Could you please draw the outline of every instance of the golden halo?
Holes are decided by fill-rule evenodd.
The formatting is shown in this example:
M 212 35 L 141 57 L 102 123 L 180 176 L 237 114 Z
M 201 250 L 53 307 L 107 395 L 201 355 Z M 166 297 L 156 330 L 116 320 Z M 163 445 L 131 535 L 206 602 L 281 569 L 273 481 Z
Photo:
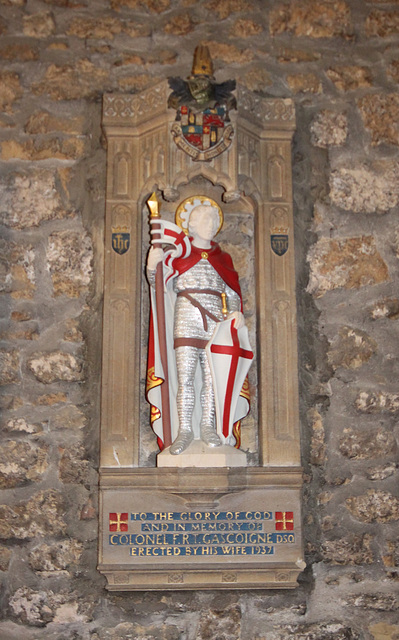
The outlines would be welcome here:
M 183 200 L 176 209 L 175 218 L 176 223 L 188 236 L 188 219 L 193 208 L 200 205 L 206 205 L 214 207 L 218 211 L 219 217 L 219 225 L 215 235 L 219 233 L 224 221 L 223 213 L 221 207 L 212 199 L 206 196 L 194 195 Z

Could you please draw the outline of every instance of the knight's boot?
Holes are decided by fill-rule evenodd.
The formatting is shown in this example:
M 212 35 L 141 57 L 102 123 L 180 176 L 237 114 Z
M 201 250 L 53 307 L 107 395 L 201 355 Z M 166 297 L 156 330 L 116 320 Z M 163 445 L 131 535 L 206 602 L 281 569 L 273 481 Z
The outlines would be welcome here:
M 217 435 L 215 426 L 207 424 L 205 425 L 201 425 L 201 440 L 208 446 L 212 447 L 216 447 L 221 445 L 221 441 L 218 435 Z
M 188 448 L 194 438 L 193 433 L 191 428 L 185 429 L 180 428 L 177 436 L 175 440 L 169 449 L 170 453 L 174 455 L 178 455 Z

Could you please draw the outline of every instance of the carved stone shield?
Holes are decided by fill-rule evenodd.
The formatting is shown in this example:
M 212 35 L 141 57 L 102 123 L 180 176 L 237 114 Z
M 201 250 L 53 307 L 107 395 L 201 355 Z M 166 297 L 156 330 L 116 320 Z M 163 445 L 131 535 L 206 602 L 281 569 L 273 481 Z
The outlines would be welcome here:
M 121 228 L 112 228 L 112 247 L 114 251 L 120 255 L 122 255 L 127 252 L 130 246 L 130 232 L 125 228 Z
M 271 234 L 271 247 L 274 253 L 279 256 L 283 256 L 287 251 L 289 247 L 289 243 L 288 234 Z

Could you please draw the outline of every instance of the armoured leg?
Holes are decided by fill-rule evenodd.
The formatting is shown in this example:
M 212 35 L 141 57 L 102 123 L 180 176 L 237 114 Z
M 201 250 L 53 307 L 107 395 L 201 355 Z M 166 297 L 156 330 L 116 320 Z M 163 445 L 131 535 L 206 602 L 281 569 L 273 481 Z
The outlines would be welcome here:
M 178 383 L 177 398 L 177 406 L 179 421 L 179 428 L 177 437 L 170 448 L 170 453 L 176 455 L 180 454 L 187 448 L 194 438 L 192 426 L 192 417 L 195 399 L 194 380 L 195 372 L 198 360 L 198 349 L 194 347 L 183 346 L 179 347 L 175 350 Z
M 209 446 L 214 447 L 222 445 L 220 439 L 216 432 L 215 411 L 215 399 L 211 372 L 207 356 L 205 350 L 201 348 L 199 356 L 202 375 L 201 406 L 202 411 L 201 426 L 201 439 Z

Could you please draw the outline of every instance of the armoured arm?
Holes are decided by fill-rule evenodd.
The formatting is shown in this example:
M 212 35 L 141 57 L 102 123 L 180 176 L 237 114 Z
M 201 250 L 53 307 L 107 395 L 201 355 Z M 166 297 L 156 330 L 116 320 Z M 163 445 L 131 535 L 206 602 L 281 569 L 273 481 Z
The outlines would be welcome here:
M 147 265 L 146 272 L 148 281 L 151 287 L 155 287 L 155 280 L 156 270 L 158 263 L 162 261 L 164 253 L 162 248 L 151 247 L 147 259 Z
M 234 325 L 236 329 L 242 328 L 245 324 L 245 320 L 243 315 L 241 311 L 241 301 L 239 295 L 234 291 L 230 287 L 226 286 L 227 304 L 228 310 L 229 312 L 228 319 L 234 318 L 235 322 Z

